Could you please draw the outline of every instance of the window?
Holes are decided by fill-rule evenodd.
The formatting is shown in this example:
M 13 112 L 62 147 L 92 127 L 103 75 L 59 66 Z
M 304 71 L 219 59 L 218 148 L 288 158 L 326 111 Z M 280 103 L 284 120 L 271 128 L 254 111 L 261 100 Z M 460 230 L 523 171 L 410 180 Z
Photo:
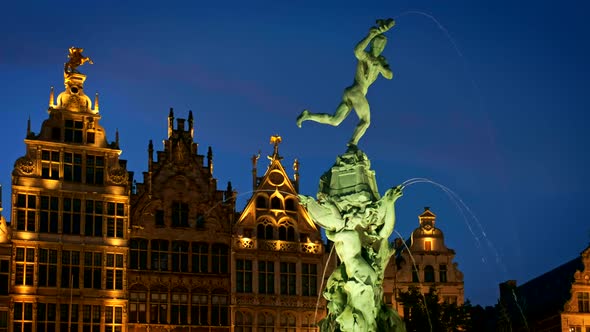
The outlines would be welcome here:
M 274 261 L 258 261 L 258 280 L 259 282 L 258 293 L 263 294 L 274 294 Z
M 425 246 L 425 251 L 432 251 L 432 241 L 428 240 L 425 240 L 424 244 Z
M 164 240 L 151 240 L 151 270 L 166 271 L 168 270 L 168 241 Z
M 252 316 L 250 313 L 238 311 L 235 314 L 235 327 L 234 331 L 237 332 L 252 332 L 253 330 L 253 323 Z
M 45 179 L 59 179 L 60 155 L 59 151 L 54 151 L 42 150 L 41 154 L 41 158 L 42 162 L 41 177 Z
M 188 242 L 182 241 L 172 241 L 172 253 L 171 251 L 172 258 L 172 272 L 189 272 L 188 263 L 189 250 L 189 246 Z
M 446 295 L 441 298 L 443 298 L 443 302 L 449 304 L 457 304 L 457 296 L 452 296 Z
M 148 240 L 135 238 L 130 240 L 130 246 L 129 269 L 138 269 L 145 270 L 147 269 L 148 251 Z
M 257 226 L 257 239 L 273 240 L 274 238 L 274 229 L 273 225 L 271 221 L 267 219 L 263 219 Z
M 0 260 L 0 295 L 8 295 L 9 284 L 10 276 L 9 271 L 10 261 L 8 260 Z M 0 332 L 2 327 L 0 325 Z M 2 314 L 2 311 L 0 311 L 0 314 Z
M 155 213 L 155 223 L 157 227 L 164 227 L 165 225 L 164 215 L 164 211 L 162 210 L 156 210 Z
M 288 241 L 295 241 L 295 230 L 291 222 L 282 222 L 279 227 L 278 229 L 279 233 L 279 240 Z
M 57 127 L 52 127 L 51 134 L 51 139 L 57 141 L 61 141 L 61 128 Z
M 588 292 L 578 292 L 577 296 L 578 300 L 578 311 L 581 312 L 586 313 L 590 312 L 590 293 Z
M 88 288 L 101 289 L 102 275 L 101 271 L 102 263 L 102 253 L 98 252 L 84 252 L 84 288 Z
M 280 279 L 281 295 L 296 295 L 296 263 L 280 262 Z
M 122 307 L 118 306 L 105 306 L 105 332 L 122 332 Z
M 285 209 L 289 211 L 296 211 L 296 209 L 295 200 L 292 198 L 287 198 L 285 201 Z
M 125 204 L 121 203 L 107 202 L 107 237 L 112 237 L 123 238 L 124 234 L 125 214 Z
M 78 331 L 78 304 L 60 304 L 60 331 Z M 71 308 L 71 313 L 69 312 Z
M 435 274 L 434 269 L 431 265 L 427 265 L 424 269 L 424 282 L 434 282 L 435 280 Z
M 167 290 L 164 288 L 156 288 L 151 291 L 150 312 L 150 323 L 167 323 Z
M 301 268 L 302 266 L 302 273 L 301 277 L 302 283 L 302 296 L 318 296 L 317 283 L 317 264 L 312 264 L 302 263 Z
M 238 259 L 236 261 L 236 291 L 239 293 L 252 293 L 252 260 Z
M 103 201 L 91 200 L 86 200 L 85 223 L 84 235 L 89 236 L 93 236 L 102 237 L 103 233 Z
M 212 264 L 211 268 L 213 273 L 220 273 L 224 274 L 228 273 L 228 268 L 229 262 L 228 264 L 229 254 L 229 246 L 222 244 L 212 244 L 212 252 L 211 256 L 212 260 Z
M 275 196 L 271 198 L 271 209 L 281 209 L 281 199 L 279 197 Z
M 16 247 L 16 258 L 15 285 L 23 285 L 32 286 L 34 281 L 34 272 L 35 248 L 28 248 Z
M 83 332 L 100 332 L 101 312 L 101 305 L 83 305 Z
M 309 314 L 307 314 L 303 316 L 301 324 L 301 331 L 304 332 L 317 332 L 316 323 L 313 316 Z
M 192 242 L 192 272 L 201 273 L 208 273 L 208 244 L 206 243 Z
M 107 253 L 106 256 L 106 270 L 105 268 L 106 276 L 106 290 L 123 290 L 123 254 L 117 254 Z
M 17 199 L 15 206 L 16 216 L 16 225 L 18 231 L 26 231 L 35 232 L 36 230 L 35 224 L 36 214 L 36 195 L 18 194 Z
M 59 201 L 57 197 L 41 196 L 40 199 L 40 216 L 39 231 L 45 233 L 58 233 L 58 221 L 59 205 Z
M 15 302 L 14 307 L 13 332 L 32 332 L 33 314 L 33 303 L 29 303 Z
M 215 290 L 211 297 L 212 302 L 211 307 L 211 326 L 225 326 L 229 325 L 229 313 L 228 296 L 226 292 L 222 290 Z
M 189 294 L 187 289 L 180 288 L 172 289 L 171 300 L 171 324 L 188 324 L 188 302 Z
M 296 319 L 294 315 L 290 313 L 283 313 L 281 314 L 280 323 L 280 327 L 279 331 L 282 332 L 296 332 Z
M 260 332 L 271 332 L 275 331 L 274 324 L 274 317 L 271 313 L 267 312 L 261 312 L 259 313 L 258 314 L 258 327 L 257 331 Z
M 147 309 L 147 291 L 144 289 L 137 289 L 130 290 L 129 297 L 129 317 L 128 319 L 129 323 L 147 323 L 146 307 Z
M 82 182 L 82 154 L 70 153 L 66 152 L 64 155 L 64 181 L 78 182 L 78 183 Z
M 71 287 L 76 289 L 79 288 L 80 266 L 80 251 L 72 251 L 62 250 L 61 281 L 61 288 L 69 288 Z
M 87 143 L 92 144 L 96 143 L 95 142 L 95 133 L 93 132 L 87 132 L 87 140 L 86 138 Z
M 580 326 L 570 326 L 569 328 L 569 332 L 582 332 L 582 327 Z
M 65 130 L 64 141 L 68 143 L 82 143 L 83 131 L 83 121 L 65 120 Z
M 187 203 L 177 202 L 173 202 L 172 205 L 172 226 L 175 227 L 188 227 L 189 225 L 188 223 L 189 207 Z
M 8 332 L 8 324 L 9 318 L 8 311 L 6 310 L 1 310 L 0 313 L 0 332 Z
M 265 197 L 263 196 L 258 196 L 256 199 L 256 208 L 267 208 L 267 201 Z
M 39 249 L 39 254 L 38 261 L 39 259 L 38 270 L 38 287 L 56 287 L 57 275 L 57 250 L 45 249 Z
M 105 166 L 104 157 L 100 156 L 86 155 L 86 183 L 89 184 L 101 185 L 104 184 L 104 168 Z
M 81 200 L 73 198 L 63 198 L 62 230 L 62 234 L 80 234 L 81 214 Z
M 439 282 L 443 283 L 446 282 L 447 282 L 447 265 L 443 264 L 439 265 Z
M 37 303 L 37 322 L 36 326 L 37 328 L 37 332 L 56 332 L 56 303 Z
M 207 317 L 208 317 L 208 300 L 207 291 L 203 289 L 196 289 L 192 291 L 191 320 L 191 325 L 209 325 Z
M 414 265 L 412 269 L 412 282 L 420 282 L 419 275 L 419 271 L 418 267 Z

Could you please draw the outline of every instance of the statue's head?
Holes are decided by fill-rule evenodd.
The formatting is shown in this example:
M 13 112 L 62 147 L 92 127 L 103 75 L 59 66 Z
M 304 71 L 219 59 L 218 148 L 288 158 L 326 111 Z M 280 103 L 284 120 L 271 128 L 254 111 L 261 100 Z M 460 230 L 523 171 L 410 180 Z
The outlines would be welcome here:
M 385 47 L 387 42 L 387 38 L 385 36 L 381 34 L 382 35 L 378 35 L 372 39 L 371 43 L 371 47 L 370 51 L 373 56 L 378 56 L 381 54 Z

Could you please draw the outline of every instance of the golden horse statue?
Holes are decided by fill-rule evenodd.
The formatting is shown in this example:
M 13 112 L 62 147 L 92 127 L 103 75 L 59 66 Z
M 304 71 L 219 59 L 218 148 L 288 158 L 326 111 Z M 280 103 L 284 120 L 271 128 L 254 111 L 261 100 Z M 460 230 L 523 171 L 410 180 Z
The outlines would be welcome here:
M 69 60 L 64 66 L 64 72 L 67 74 L 80 73 L 76 68 L 82 65 L 87 62 L 93 64 L 92 60 L 88 57 L 84 57 L 81 53 L 85 50 L 82 48 L 77 48 L 73 46 L 69 48 L 69 52 L 68 56 Z

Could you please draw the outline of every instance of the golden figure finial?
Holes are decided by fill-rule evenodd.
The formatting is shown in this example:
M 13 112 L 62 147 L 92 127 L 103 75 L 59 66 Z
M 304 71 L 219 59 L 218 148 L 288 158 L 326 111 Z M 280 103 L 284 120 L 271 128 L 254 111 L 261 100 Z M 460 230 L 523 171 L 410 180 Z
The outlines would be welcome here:
M 273 156 L 277 156 L 278 154 L 278 145 L 282 142 L 282 138 L 278 135 L 274 135 L 270 137 L 270 144 L 274 144 L 274 149 Z
M 69 52 L 68 56 L 69 60 L 64 66 L 64 70 L 65 74 L 80 73 L 76 68 L 82 65 L 87 62 L 93 64 L 92 60 L 88 57 L 84 57 L 81 53 L 85 50 L 82 48 L 77 48 L 73 46 L 69 48 Z

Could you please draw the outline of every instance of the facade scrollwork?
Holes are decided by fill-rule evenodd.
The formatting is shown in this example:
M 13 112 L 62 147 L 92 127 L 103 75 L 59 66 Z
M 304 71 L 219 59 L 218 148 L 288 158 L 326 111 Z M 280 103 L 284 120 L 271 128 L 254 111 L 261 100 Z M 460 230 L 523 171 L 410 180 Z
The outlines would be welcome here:
M 30 175 L 34 173 L 35 169 L 35 165 L 34 161 L 30 158 L 26 156 L 25 156 L 18 158 L 15 164 L 15 171 L 16 171 L 22 175 Z
M 122 185 L 127 183 L 128 181 L 128 172 L 124 169 L 120 167 L 113 167 L 115 168 L 111 168 L 109 174 L 109 178 L 111 182 L 112 183 L 116 185 Z

